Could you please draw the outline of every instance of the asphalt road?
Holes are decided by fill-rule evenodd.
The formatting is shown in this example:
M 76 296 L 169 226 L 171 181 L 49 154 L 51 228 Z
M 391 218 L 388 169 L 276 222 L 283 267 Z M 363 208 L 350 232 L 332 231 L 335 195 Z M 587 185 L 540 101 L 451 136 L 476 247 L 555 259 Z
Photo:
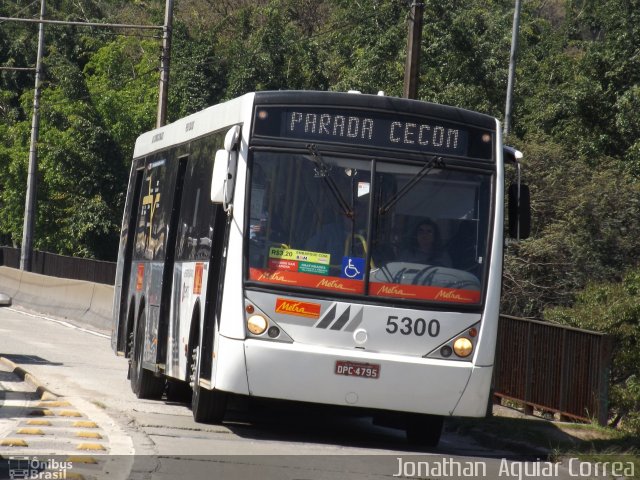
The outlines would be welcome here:
M 250 402 L 246 399 L 236 399 L 223 425 L 196 424 L 186 403 L 140 400 L 133 395 L 126 377 L 127 360 L 116 356 L 111 350 L 108 332 L 98 332 L 79 328 L 70 323 L 23 311 L 16 307 L 0 308 L 0 424 L 0 478 L 16 477 L 18 459 L 29 460 L 38 457 L 40 478 L 97 478 L 165 479 L 184 478 L 337 479 L 406 478 L 538 478 L 545 476 L 542 468 L 549 468 L 550 478 L 572 478 L 565 466 L 509 456 L 509 452 L 494 451 L 476 443 L 471 439 L 445 430 L 439 448 L 428 451 L 417 451 L 410 446 L 401 431 L 372 425 L 370 419 L 318 407 L 281 403 Z M 46 464 L 47 457 L 58 461 Z

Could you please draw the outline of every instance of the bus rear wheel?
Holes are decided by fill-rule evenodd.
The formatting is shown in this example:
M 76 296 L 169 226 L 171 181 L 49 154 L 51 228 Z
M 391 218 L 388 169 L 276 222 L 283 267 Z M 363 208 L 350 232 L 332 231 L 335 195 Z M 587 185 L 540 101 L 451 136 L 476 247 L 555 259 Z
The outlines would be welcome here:
M 406 420 L 406 432 L 407 440 L 413 445 L 425 447 L 437 447 L 442 433 L 444 420 L 442 416 L 430 415 L 409 415 Z
M 199 347 L 195 346 L 192 350 L 191 369 L 192 395 L 192 401 L 191 406 L 194 420 L 199 423 L 221 423 L 225 415 L 227 403 L 227 393 L 215 389 L 211 390 L 206 389 L 200 386 L 199 381 L 200 360 Z
M 131 352 L 130 371 L 130 382 L 132 391 L 138 398 L 145 399 L 160 399 L 163 393 L 165 383 L 163 377 L 156 377 L 153 372 L 143 368 L 143 355 L 145 335 L 145 312 L 143 308 L 139 317 L 137 330 L 133 340 L 133 348 Z

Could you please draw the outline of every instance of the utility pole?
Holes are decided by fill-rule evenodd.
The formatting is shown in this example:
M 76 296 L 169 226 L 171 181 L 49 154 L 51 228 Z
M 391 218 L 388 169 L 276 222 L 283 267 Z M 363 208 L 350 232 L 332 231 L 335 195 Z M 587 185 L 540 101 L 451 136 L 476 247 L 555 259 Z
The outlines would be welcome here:
M 423 18 L 424 3 L 414 1 L 411 6 L 411 11 L 409 20 L 407 50 L 407 57 L 405 67 L 404 90 L 404 98 L 416 99 L 417 97 L 419 74 L 419 65 Z
M 32 271 L 33 235 L 35 220 L 37 165 L 38 160 L 37 153 L 37 145 L 39 138 L 40 113 L 39 109 L 40 101 L 40 94 L 42 75 L 42 60 L 44 45 L 44 24 L 40 22 L 39 27 L 37 57 L 35 71 L 35 85 L 32 120 L 29 160 L 27 180 L 27 188 L 25 202 L 25 213 L 23 227 L 23 236 L 21 248 L 20 270 Z M 46 7 L 45 0 L 41 0 L 40 20 L 44 19 L 46 12 Z
M 165 13 L 165 20 L 163 30 L 162 52 L 160 73 L 159 94 L 156 128 L 166 125 L 166 117 L 168 97 L 169 77 L 169 73 L 171 46 L 173 10 L 173 0 L 166 0 Z
M 508 77 L 504 125 L 504 136 L 505 138 L 510 134 L 512 119 L 512 114 L 513 92 L 515 81 L 515 74 L 516 60 L 518 48 L 521 0 L 515 0 L 515 7 L 512 31 L 512 37 L 510 57 Z

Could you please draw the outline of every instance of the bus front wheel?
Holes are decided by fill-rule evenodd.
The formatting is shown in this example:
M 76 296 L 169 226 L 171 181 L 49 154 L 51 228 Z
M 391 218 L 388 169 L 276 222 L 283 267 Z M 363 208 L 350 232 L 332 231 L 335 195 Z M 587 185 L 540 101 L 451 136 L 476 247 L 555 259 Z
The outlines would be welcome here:
M 408 442 L 414 445 L 426 447 L 436 447 L 439 442 L 443 428 L 443 424 L 444 420 L 442 416 L 430 415 L 411 415 L 406 420 L 406 434 Z
M 195 346 L 192 351 L 191 370 L 192 394 L 192 410 L 194 421 L 201 423 L 221 423 L 225 414 L 227 403 L 227 393 L 216 390 L 209 390 L 200 386 L 199 381 L 200 360 L 199 347 Z

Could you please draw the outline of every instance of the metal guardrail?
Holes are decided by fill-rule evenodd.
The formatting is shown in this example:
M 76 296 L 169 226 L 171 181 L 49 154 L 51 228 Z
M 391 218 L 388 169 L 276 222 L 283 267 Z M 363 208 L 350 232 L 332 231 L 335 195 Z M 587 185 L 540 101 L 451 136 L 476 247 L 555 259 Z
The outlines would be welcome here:
M 532 414 L 534 408 L 559 414 L 563 417 L 586 421 L 597 420 L 600 425 L 606 425 L 608 418 L 608 395 L 609 371 L 614 339 L 608 335 L 545 322 L 506 316 L 500 316 L 494 375 L 494 395 L 499 398 L 510 399 L 525 405 L 525 413 Z
M 110 285 L 115 283 L 116 264 L 112 262 L 65 256 L 39 251 L 34 251 L 32 261 L 32 272 L 44 275 L 80 280 Z M 9 247 L 0 247 L 0 265 L 15 268 L 20 268 L 20 249 Z

